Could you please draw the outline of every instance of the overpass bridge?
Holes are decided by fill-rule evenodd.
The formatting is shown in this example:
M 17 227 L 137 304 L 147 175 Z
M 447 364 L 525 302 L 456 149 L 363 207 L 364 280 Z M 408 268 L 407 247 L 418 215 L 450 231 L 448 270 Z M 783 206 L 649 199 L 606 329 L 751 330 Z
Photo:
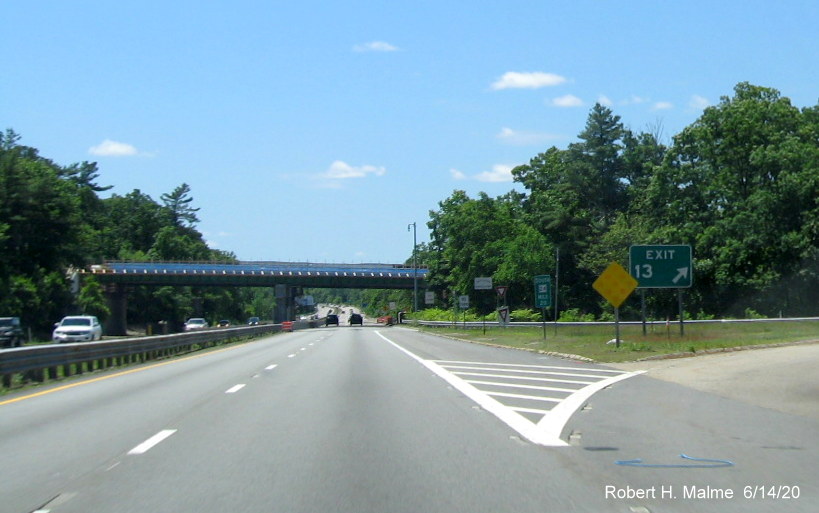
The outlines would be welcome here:
M 91 276 L 105 286 L 111 315 L 106 325 L 106 333 L 116 335 L 125 333 L 126 319 L 126 290 L 128 286 L 142 285 L 159 286 L 193 286 L 272 287 L 276 288 L 277 304 L 276 321 L 289 320 L 294 315 L 295 297 L 305 288 L 413 289 L 417 283 L 418 288 L 425 288 L 424 281 L 428 272 L 427 268 L 415 268 L 401 264 L 387 264 L 367 263 L 353 264 L 255 261 L 251 262 L 168 262 L 153 261 L 142 262 L 107 261 L 99 265 L 93 265 L 79 272 L 80 277 Z
M 242 262 L 230 263 L 208 262 L 127 262 L 112 261 L 99 265 L 93 265 L 82 271 L 82 275 L 93 275 L 102 284 L 150 285 L 229 286 L 264 286 L 286 285 L 317 288 L 344 288 L 413 289 L 416 276 L 420 284 L 428 272 L 426 268 L 414 268 L 401 264 L 377 264 L 373 263 L 347 264 L 293 262 Z

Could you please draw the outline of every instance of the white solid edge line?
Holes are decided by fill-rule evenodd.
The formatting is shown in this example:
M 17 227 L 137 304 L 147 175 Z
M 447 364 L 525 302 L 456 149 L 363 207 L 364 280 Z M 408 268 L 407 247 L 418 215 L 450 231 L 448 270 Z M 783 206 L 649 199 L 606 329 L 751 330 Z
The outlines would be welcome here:
M 567 370 L 608 373 L 621 374 L 625 371 L 617 370 L 591 368 L 575 367 L 551 366 L 524 364 L 514 364 L 510 363 L 488 362 L 462 361 L 439 360 L 435 360 L 435 362 L 445 364 L 446 367 L 450 367 L 450 364 L 466 364 L 489 365 L 501 365 L 505 367 L 531 368 L 538 369 L 546 369 Z
M 421 358 L 382 335 L 379 331 L 374 331 L 378 336 L 417 361 L 450 384 L 456 389 L 474 401 L 485 410 L 491 413 L 525 438 L 538 445 L 560 447 L 570 445 L 557 437 L 552 436 L 538 429 L 537 426 L 521 415 L 489 396 L 481 392 L 473 386 L 442 368 L 434 362 L 425 360 Z
M 237 392 L 246 386 L 245 384 L 238 384 L 225 391 L 225 394 L 232 394 Z
M 127 454 L 134 455 L 143 454 L 173 434 L 178 430 L 174 429 L 168 429 L 161 431 L 137 446 L 130 450 Z
M 623 374 L 606 379 L 587 386 L 574 393 L 558 404 L 545 416 L 538 423 L 536 428 L 548 437 L 559 437 L 565 425 L 577 409 L 581 407 L 593 394 L 614 383 L 647 372 L 642 370 Z

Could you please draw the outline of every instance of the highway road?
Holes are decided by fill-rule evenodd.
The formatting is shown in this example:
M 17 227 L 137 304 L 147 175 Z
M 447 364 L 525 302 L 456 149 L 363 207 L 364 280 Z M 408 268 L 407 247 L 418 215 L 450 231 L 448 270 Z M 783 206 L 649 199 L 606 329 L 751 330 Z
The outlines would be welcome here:
M 818 511 L 819 498 L 817 483 L 819 423 L 813 418 L 780 412 L 624 370 L 554 358 L 526 352 L 475 345 L 399 328 L 339 326 L 283 334 L 173 360 L 88 376 L 3 397 L 0 406 L 0 513 L 130 512 L 516 512 L 675 512 Z

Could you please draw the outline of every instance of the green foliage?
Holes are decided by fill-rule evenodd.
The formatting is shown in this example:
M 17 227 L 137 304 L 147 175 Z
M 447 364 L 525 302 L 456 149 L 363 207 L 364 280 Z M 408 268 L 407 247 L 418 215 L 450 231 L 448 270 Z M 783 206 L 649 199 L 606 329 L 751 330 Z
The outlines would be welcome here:
M 38 154 L 36 149 L 19 145 L 20 136 L 10 130 L 0 134 L 0 312 L 21 316 L 24 322 L 45 337 L 53 323 L 65 314 L 85 312 L 104 318 L 109 314 L 103 290 L 96 282 L 86 279 L 75 298 L 70 291 L 69 270 L 107 259 L 217 260 L 224 261 L 236 260 L 232 254 L 209 249 L 195 226 L 197 208 L 191 206 L 190 187 L 185 183 L 162 197 L 163 205 L 137 190 L 124 196 L 113 195 L 105 200 L 97 195 L 111 187 L 98 185 L 99 171 L 96 164 L 85 162 L 62 167 Z M 217 288 L 210 289 L 133 287 L 128 291 L 129 321 L 136 324 L 166 320 L 178 325 L 194 312 L 215 317 L 236 319 L 244 316 L 243 292 Z
M 429 308 L 410 315 L 408 317 L 416 320 L 439 321 L 453 321 L 454 310 L 449 310 L 437 308 Z
M 595 321 L 595 316 L 590 313 L 583 313 L 577 308 L 571 308 L 573 309 L 568 309 L 561 312 L 558 319 L 558 322 L 591 322 Z
M 542 317 L 541 312 L 529 309 L 518 309 L 510 311 L 510 320 L 513 322 L 537 322 L 542 321 Z
M 819 133 L 819 105 L 799 110 L 774 89 L 739 83 L 732 97 L 723 97 L 718 105 L 705 109 L 700 118 L 674 137 L 670 148 L 660 143 L 661 129 L 655 126 L 652 133 L 636 133 L 624 127 L 612 110 L 595 104 L 578 141 L 563 149 L 551 147 L 512 171 L 514 179 L 526 189 L 526 194 L 511 193 L 493 200 L 482 193 L 476 200 L 457 190 L 430 215 L 430 282 L 434 288 L 458 293 L 471 291 L 471 280 L 477 276 L 493 276 L 498 284 L 509 284 L 512 307 L 532 307 L 531 277 L 555 269 L 554 250 L 559 249 L 560 299 L 590 314 L 607 317 L 591 284 L 610 261 L 626 263 L 628 247 L 634 244 L 691 244 L 694 251 L 694 286 L 686 292 L 686 309 L 698 312 L 697 317 L 741 315 L 747 307 L 764 315 L 815 315 L 819 297 Z M 676 298 L 660 293 L 647 295 L 647 310 L 661 317 L 676 315 Z M 477 308 L 487 312 L 495 306 L 478 298 Z
M 276 306 L 276 301 L 274 289 L 269 288 L 255 288 L 251 289 L 245 302 L 244 317 L 248 318 L 255 316 L 263 320 L 268 320 L 273 318 L 273 313 Z
M 190 206 L 194 198 L 189 196 L 191 189 L 188 184 L 184 183 L 177 187 L 170 193 L 162 194 L 161 199 L 170 217 L 172 225 L 178 227 L 193 227 L 199 220 L 195 213 L 201 209 Z
M 96 316 L 103 322 L 110 312 L 105 299 L 103 287 L 93 278 L 86 278 L 83 282 L 77 298 L 77 303 L 83 313 Z

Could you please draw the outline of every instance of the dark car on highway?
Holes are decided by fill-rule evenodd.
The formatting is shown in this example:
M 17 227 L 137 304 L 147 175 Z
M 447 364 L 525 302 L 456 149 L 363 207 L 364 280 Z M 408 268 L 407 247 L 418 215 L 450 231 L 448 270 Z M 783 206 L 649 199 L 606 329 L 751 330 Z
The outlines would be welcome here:
M 22 345 L 24 336 L 19 317 L 0 317 L 0 346 L 5 347 L 17 347 Z
M 351 313 L 349 319 L 349 323 L 352 327 L 352 325 L 357 324 L 363 326 L 363 318 L 361 314 L 357 313 Z
M 335 324 L 337 327 L 339 324 L 339 320 L 338 315 L 334 314 L 328 314 L 325 320 L 325 326 L 329 326 L 331 324 Z

